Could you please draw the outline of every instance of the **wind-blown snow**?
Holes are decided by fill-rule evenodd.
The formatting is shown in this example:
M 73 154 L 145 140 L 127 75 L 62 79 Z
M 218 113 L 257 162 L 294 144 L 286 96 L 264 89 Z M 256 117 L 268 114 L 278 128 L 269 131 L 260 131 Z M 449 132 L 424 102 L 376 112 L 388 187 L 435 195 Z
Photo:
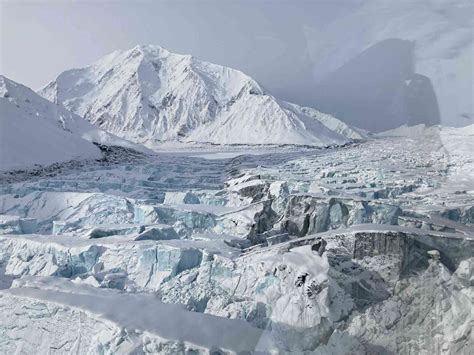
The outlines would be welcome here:
M 152 144 L 161 141 L 174 140 L 217 143 L 222 144 L 300 144 L 323 145 L 342 143 L 354 138 L 359 139 L 363 136 L 335 118 L 312 109 L 305 109 L 280 101 L 267 92 L 254 80 L 240 71 L 198 60 L 192 56 L 175 54 L 157 46 L 136 46 L 128 51 L 117 51 L 101 59 L 89 67 L 69 70 L 60 74 L 56 80 L 39 90 L 40 94 L 49 100 L 62 103 L 69 109 L 109 132 L 138 143 Z

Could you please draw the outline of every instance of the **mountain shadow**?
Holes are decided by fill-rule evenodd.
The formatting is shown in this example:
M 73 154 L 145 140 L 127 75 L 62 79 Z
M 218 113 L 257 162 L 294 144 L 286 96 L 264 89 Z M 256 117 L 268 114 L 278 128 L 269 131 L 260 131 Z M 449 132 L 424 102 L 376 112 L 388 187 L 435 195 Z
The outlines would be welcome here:
M 326 76 L 323 80 L 315 84 L 314 93 L 314 106 L 321 110 L 332 114 L 350 124 L 372 131 L 377 132 L 397 127 L 403 124 L 417 124 L 424 123 L 429 125 L 438 124 L 441 120 L 436 95 L 429 78 L 416 73 L 414 67 L 414 42 L 398 39 L 388 39 L 377 43 L 349 61 L 344 65 Z

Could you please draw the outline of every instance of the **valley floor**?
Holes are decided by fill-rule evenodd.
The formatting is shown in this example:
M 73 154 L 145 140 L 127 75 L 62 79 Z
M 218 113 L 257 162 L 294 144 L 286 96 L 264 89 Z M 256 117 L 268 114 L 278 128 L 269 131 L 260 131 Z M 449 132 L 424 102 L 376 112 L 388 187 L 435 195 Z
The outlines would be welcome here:
M 292 352 L 324 354 L 365 353 L 469 354 L 474 346 L 474 224 L 474 133 L 471 128 L 434 130 L 417 136 L 385 137 L 328 149 L 285 147 L 256 147 L 164 149 L 155 156 L 135 155 L 128 151 L 110 152 L 109 159 L 80 164 L 72 163 L 49 168 L 0 175 L 0 353 L 269 353 Z

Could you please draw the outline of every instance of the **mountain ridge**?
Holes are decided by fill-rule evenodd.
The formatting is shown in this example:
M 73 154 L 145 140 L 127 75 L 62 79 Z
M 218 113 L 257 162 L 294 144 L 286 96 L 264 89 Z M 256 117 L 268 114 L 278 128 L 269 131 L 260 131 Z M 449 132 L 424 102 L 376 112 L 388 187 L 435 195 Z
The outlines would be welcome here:
M 102 157 L 99 148 L 92 143 L 109 146 L 118 146 L 143 152 L 149 151 L 144 148 L 115 136 L 96 127 L 79 116 L 69 111 L 60 104 L 52 103 L 39 95 L 29 88 L 0 74 L 0 134 L 1 138 L 0 155 L 0 170 L 8 170 L 21 169 L 36 165 L 45 165 L 72 160 L 98 159 Z
M 79 119 L 76 123 L 75 116 L 64 108 L 49 102 L 26 87 L 0 75 L 0 171 L 6 171 L 26 168 L 35 165 L 48 165 L 54 163 L 75 160 L 100 159 L 102 154 L 98 148 L 75 132 L 84 128 Z
M 354 125 L 367 129 L 373 127 L 374 123 L 366 112 L 360 118 L 351 110 L 361 105 L 368 109 L 375 94 L 386 92 L 387 96 L 397 96 L 396 90 L 389 91 L 381 85 L 376 92 L 367 90 L 354 93 L 362 98 L 344 110 L 338 105 L 348 97 L 343 85 L 336 85 L 331 95 L 325 92 L 325 79 L 331 80 L 345 66 L 349 65 L 363 53 L 389 40 L 409 41 L 413 44 L 410 51 L 412 70 L 400 70 L 400 74 L 410 72 L 418 74 L 416 78 L 425 80 L 422 86 L 429 85 L 435 100 L 425 101 L 427 97 L 415 97 L 415 102 L 408 102 L 408 109 L 428 103 L 439 106 L 439 118 L 436 114 L 424 120 L 418 119 L 419 111 L 414 109 L 414 119 L 404 121 L 406 116 L 404 111 L 397 112 L 395 119 L 388 118 L 383 126 L 378 127 L 378 131 L 394 128 L 403 123 L 411 124 L 422 123 L 441 123 L 445 125 L 463 126 L 472 124 L 474 119 L 474 109 L 472 97 L 472 84 L 473 80 L 472 55 L 474 48 L 473 26 L 474 22 L 472 1 L 460 0 L 394 1 L 382 0 L 364 2 L 354 11 L 340 17 L 323 29 L 305 27 L 308 49 L 313 65 L 312 72 L 316 82 L 314 100 L 314 104 Z M 370 62 L 365 66 L 368 71 L 379 71 L 380 75 L 388 77 L 393 74 L 394 69 L 383 59 Z M 372 112 L 372 116 L 379 119 L 391 114 L 393 105 L 400 108 L 400 103 L 395 100 L 384 110 L 377 106 Z M 387 54 L 393 57 L 401 56 L 399 62 L 404 61 L 404 48 L 392 47 Z M 416 85 L 408 90 L 409 96 L 421 88 Z M 328 96 L 333 101 L 328 104 Z
M 38 91 L 40 95 L 53 102 L 60 102 L 67 108 L 107 131 L 134 142 L 151 145 L 164 141 L 174 141 L 226 144 L 301 144 L 328 145 L 342 143 L 363 137 L 361 133 L 333 117 L 314 110 L 307 116 L 300 107 L 277 99 L 269 93 L 255 80 L 238 70 L 198 60 L 190 55 L 175 54 L 159 46 L 151 45 L 141 45 L 125 51 L 116 51 L 83 68 L 69 70 L 62 73 L 54 80 Z

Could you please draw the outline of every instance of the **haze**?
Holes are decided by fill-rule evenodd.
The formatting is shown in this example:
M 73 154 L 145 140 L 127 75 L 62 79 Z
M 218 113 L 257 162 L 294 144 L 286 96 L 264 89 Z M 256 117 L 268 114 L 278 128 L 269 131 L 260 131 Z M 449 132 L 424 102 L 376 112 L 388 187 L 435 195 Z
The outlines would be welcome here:
M 61 1 L 43 2 L 6 2 L 2 3 L 1 70 L 5 75 L 34 88 L 44 85 L 64 70 L 87 65 L 104 55 L 117 49 L 127 49 L 139 44 L 157 44 L 175 52 L 194 55 L 202 59 L 243 70 L 268 86 L 277 87 L 287 86 L 291 73 L 307 59 L 307 45 L 304 32 L 305 26 L 320 27 L 353 6 L 352 2 L 319 1 L 314 3 L 302 2 L 300 7 L 288 2 L 246 2 L 209 1 L 111 2 L 107 1 L 66 3 Z
M 408 79 L 406 71 L 379 75 L 384 83 L 349 82 L 346 86 L 345 77 L 349 81 L 355 71 L 346 68 L 343 77 L 336 75 L 336 85 L 318 82 L 325 75 L 338 68 L 328 67 L 321 58 L 327 47 L 321 46 L 319 34 L 327 32 L 330 36 L 337 21 L 355 12 L 370 1 L 346 0 L 340 1 L 163 1 L 156 2 L 128 1 L 67 2 L 63 1 L 4 1 L 1 5 L 1 41 L 0 72 L 10 78 L 36 89 L 48 83 L 64 70 L 88 65 L 101 57 L 117 49 L 127 49 L 139 44 L 158 44 L 174 52 L 194 55 L 200 59 L 240 69 L 255 78 L 277 97 L 300 104 L 321 108 L 351 123 L 366 128 L 385 129 L 404 123 L 406 115 L 405 109 L 386 112 L 397 100 L 387 103 L 404 80 Z M 355 49 L 340 57 L 342 65 L 371 45 L 390 36 L 371 37 L 365 29 L 367 24 L 361 21 L 344 36 L 357 32 L 358 40 L 334 44 L 338 47 Z M 422 97 L 429 96 L 429 109 L 415 107 L 417 117 L 407 120 L 412 123 L 435 123 L 440 121 L 435 94 L 430 91 Z M 359 75 L 361 66 L 370 69 L 380 66 L 380 61 L 387 57 L 395 57 L 395 62 L 405 61 L 413 53 L 395 52 L 404 45 L 398 44 L 387 49 L 387 53 L 376 53 L 375 60 L 371 58 L 354 69 Z M 472 104 L 463 102 L 456 107 L 465 105 L 453 114 L 440 103 L 442 113 L 457 125 L 472 123 Z M 415 2 L 371 1 L 376 5 L 384 3 L 389 5 L 418 3 L 437 12 L 442 1 L 428 0 Z M 360 87 L 381 90 L 383 98 L 361 97 Z M 341 106 L 341 82 L 344 94 L 349 94 L 354 100 Z M 389 119 L 380 124 L 378 117 L 388 115 Z M 467 77 L 472 77 L 472 60 L 470 60 L 471 72 Z M 368 104 L 360 111 L 361 102 Z M 391 78 L 388 84 L 384 78 Z M 398 55 L 405 56 L 398 60 Z

